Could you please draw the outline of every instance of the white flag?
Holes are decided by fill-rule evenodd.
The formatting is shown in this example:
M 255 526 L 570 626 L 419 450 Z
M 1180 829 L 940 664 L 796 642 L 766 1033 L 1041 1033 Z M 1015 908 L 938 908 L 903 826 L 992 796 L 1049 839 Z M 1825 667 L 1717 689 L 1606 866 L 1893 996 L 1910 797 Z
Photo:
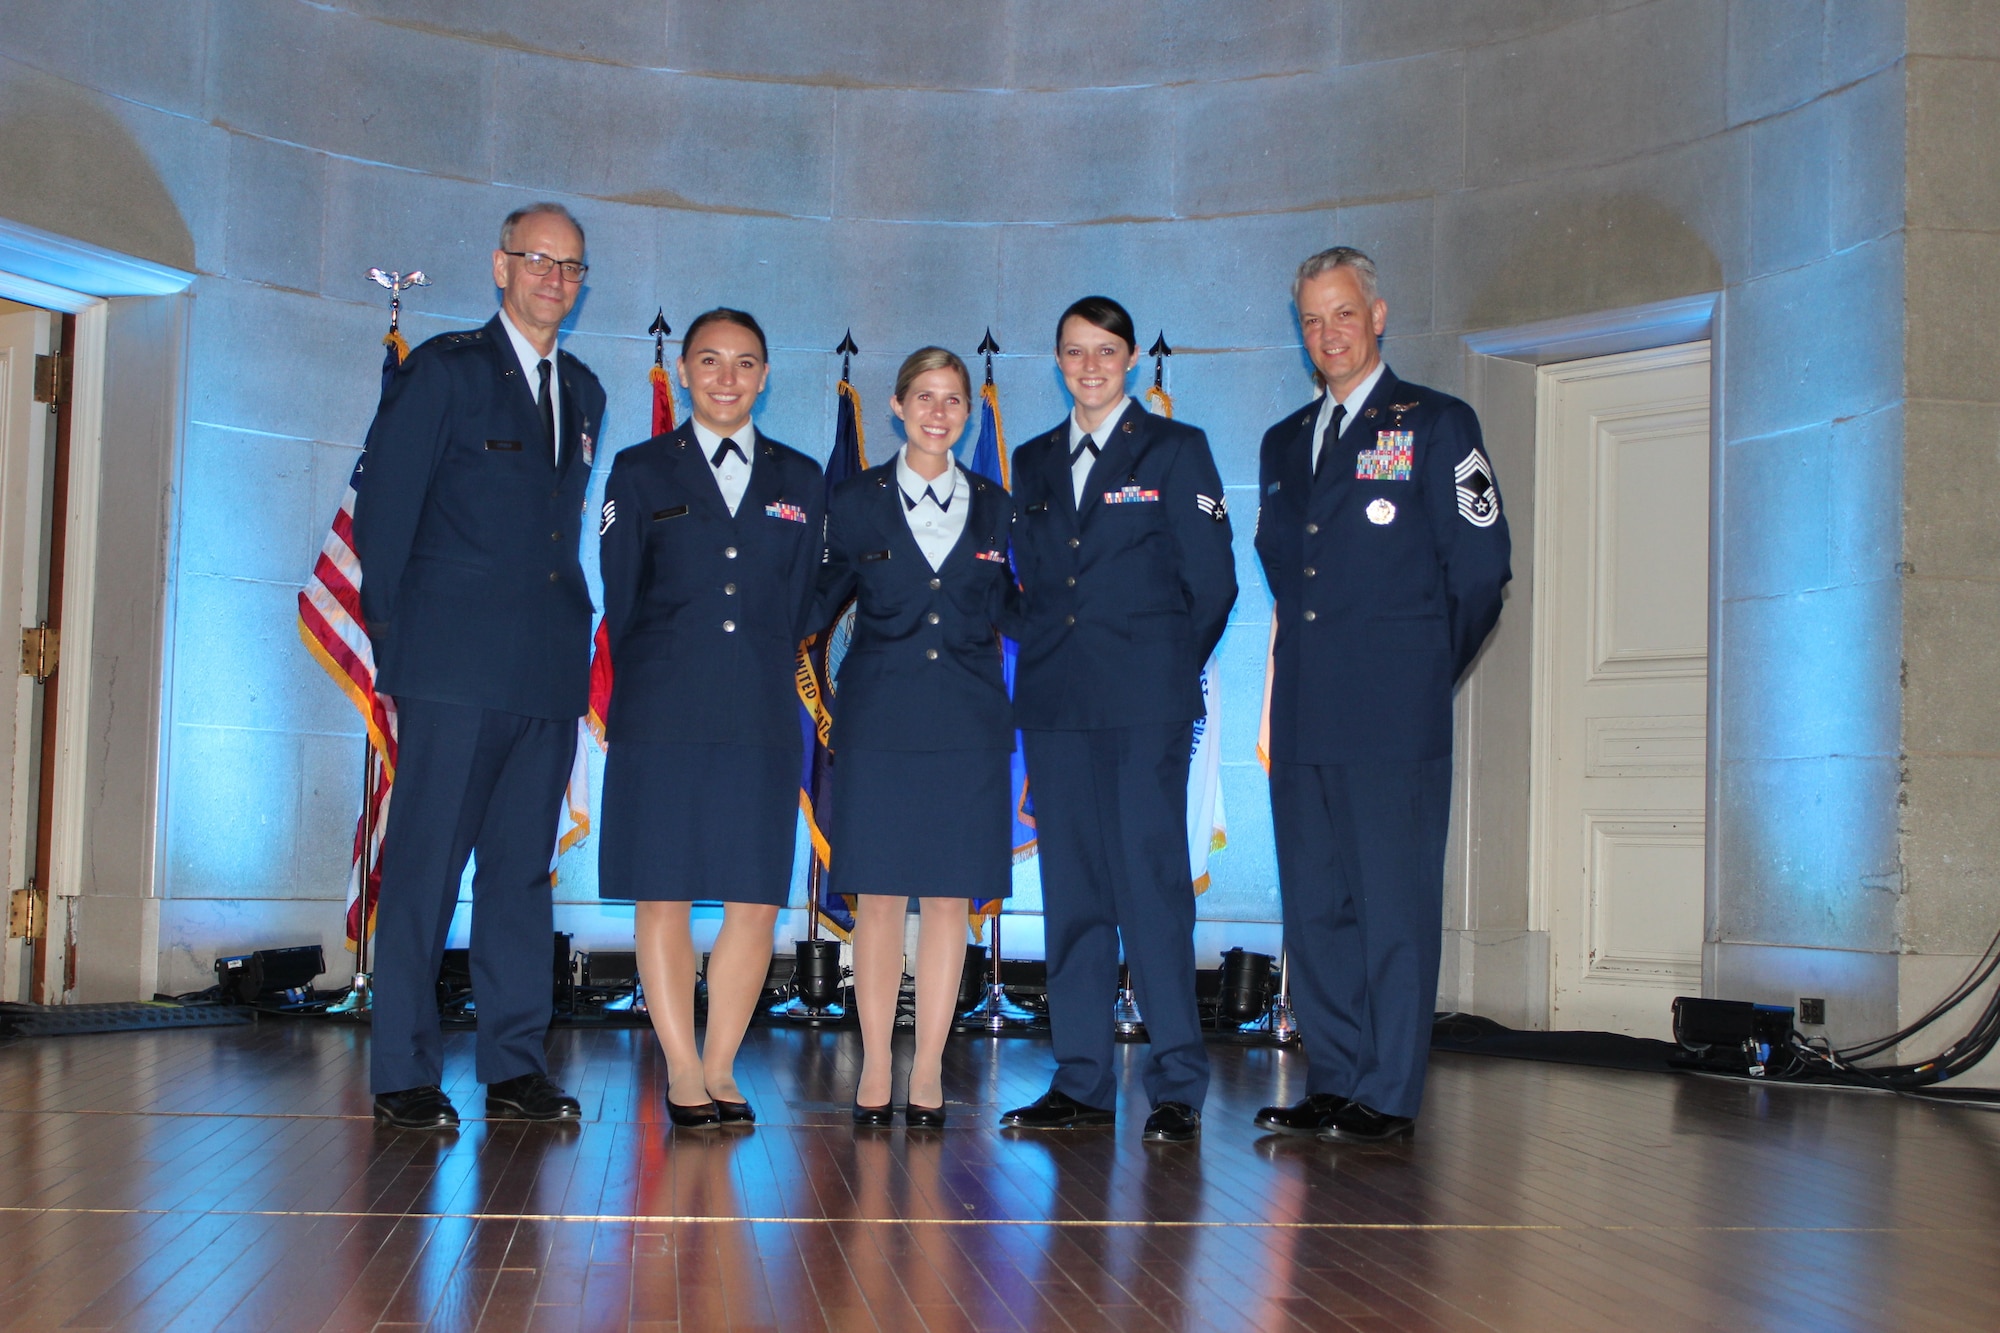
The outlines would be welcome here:
M 1200 894 L 1209 887 L 1209 854 L 1226 846 L 1226 826 L 1220 782 L 1221 773 L 1218 663 L 1212 655 L 1201 672 L 1201 687 L 1206 715 L 1194 723 L 1187 797 L 1187 820 L 1191 870 L 1195 894 Z

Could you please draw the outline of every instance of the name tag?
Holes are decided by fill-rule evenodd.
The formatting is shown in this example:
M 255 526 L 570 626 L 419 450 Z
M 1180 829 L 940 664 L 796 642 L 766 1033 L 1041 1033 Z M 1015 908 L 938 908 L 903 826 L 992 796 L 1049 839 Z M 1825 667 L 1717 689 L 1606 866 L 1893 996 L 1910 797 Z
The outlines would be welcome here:
M 520 452 L 523 444 L 517 440 L 495 439 L 487 439 L 484 443 L 485 449 L 489 451 L 512 452 Z
M 1102 502 L 1106 504 L 1147 503 L 1159 503 L 1161 494 L 1155 489 L 1143 489 L 1135 485 L 1128 485 L 1116 491 L 1105 492 L 1102 497 Z
M 685 504 L 654 511 L 651 516 L 653 521 L 658 521 L 675 518 L 687 515 L 690 511 L 690 507 Z
M 1042 501 L 1027 505 L 1024 512 L 1028 514 L 1036 514 L 1048 511 L 1050 502 Z
M 859 558 L 862 563 L 891 559 L 891 552 L 888 548 L 876 551 L 863 553 Z
M 782 501 L 765 506 L 764 512 L 766 516 L 803 524 L 807 523 L 807 512 L 800 506 Z
M 1409 481 L 1412 475 L 1413 453 L 1413 432 L 1406 430 L 1384 430 L 1378 432 L 1377 447 L 1357 453 L 1356 479 L 1383 481 Z
M 974 552 L 976 559 L 1002 564 L 1006 564 L 1006 556 L 1003 550 L 994 549 L 985 551 Z

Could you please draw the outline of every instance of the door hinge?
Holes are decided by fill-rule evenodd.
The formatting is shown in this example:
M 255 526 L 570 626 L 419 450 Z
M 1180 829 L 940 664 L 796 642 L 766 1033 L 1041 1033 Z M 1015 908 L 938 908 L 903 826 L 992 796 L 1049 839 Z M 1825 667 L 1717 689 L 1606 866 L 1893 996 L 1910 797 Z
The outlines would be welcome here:
M 44 623 L 22 631 L 20 674 L 32 677 L 37 684 L 46 683 L 56 672 L 59 662 L 59 630 Z
M 52 410 L 69 396 L 71 371 L 71 358 L 65 353 L 38 354 L 35 358 L 34 383 L 34 401 L 50 404 Z
M 33 941 L 43 939 L 45 932 L 45 920 L 40 900 L 31 879 L 28 887 L 13 890 L 10 896 L 9 925 L 9 937 Z

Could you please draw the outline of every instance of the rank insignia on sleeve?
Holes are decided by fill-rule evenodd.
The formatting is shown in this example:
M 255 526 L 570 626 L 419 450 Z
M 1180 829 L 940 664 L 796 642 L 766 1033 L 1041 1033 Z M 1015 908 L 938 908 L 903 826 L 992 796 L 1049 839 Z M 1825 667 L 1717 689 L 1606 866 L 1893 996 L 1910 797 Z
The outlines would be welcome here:
M 980 560 L 1002 564 L 1006 564 L 1006 555 L 1004 551 L 997 549 L 975 552 L 975 557 Z
M 1125 486 L 1116 491 L 1103 492 L 1102 501 L 1106 504 L 1143 503 L 1159 503 L 1161 494 L 1155 489 L 1144 489 L 1135 484 Z
M 1409 481 L 1412 475 L 1413 453 L 1413 433 L 1406 430 L 1380 430 L 1376 447 L 1357 453 L 1356 479 L 1384 481 Z
M 1371 523 L 1379 526 L 1391 523 L 1396 516 L 1396 506 L 1389 500 L 1377 497 L 1366 508 L 1365 513 Z
M 1212 498 L 1198 493 L 1195 498 L 1199 509 L 1204 514 L 1219 522 L 1224 520 L 1227 515 L 1226 497 Z
M 600 523 L 599 536 L 602 537 L 614 523 L 616 518 L 615 501 L 607 499 L 602 506 Z
M 807 512 L 799 505 L 781 501 L 766 505 L 764 511 L 767 516 L 802 524 L 807 522 Z
M 1480 449 L 1474 448 L 1454 469 L 1457 503 L 1460 514 L 1468 523 L 1481 528 L 1492 526 L 1500 517 L 1500 502 L 1490 465 Z

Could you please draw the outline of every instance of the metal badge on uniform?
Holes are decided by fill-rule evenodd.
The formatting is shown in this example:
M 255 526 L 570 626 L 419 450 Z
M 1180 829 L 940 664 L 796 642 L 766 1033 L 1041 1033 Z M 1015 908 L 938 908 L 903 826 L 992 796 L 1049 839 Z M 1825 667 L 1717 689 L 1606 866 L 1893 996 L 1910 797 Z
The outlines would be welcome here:
M 615 501 L 607 498 L 602 507 L 599 534 L 601 538 L 614 523 L 616 516 Z
M 581 448 L 583 460 L 588 468 L 594 463 L 594 439 L 588 432 L 581 434 Z
M 1408 482 L 1411 478 L 1413 461 L 1413 432 L 1406 430 L 1382 430 L 1377 433 L 1377 444 L 1374 448 L 1361 451 L 1357 454 L 1355 479 L 1366 480 Z
M 1462 517 L 1471 525 L 1483 528 L 1492 526 L 1500 517 L 1500 501 L 1490 465 L 1481 451 L 1475 447 L 1454 469 L 1457 504 Z
M 1005 564 L 1007 559 L 1005 552 L 999 549 L 992 549 L 988 550 L 975 552 L 975 559 L 1001 564 Z
M 1227 515 L 1226 497 L 1218 497 L 1212 498 L 1198 493 L 1195 498 L 1200 511 L 1218 522 L 1223 521 Z
M 655 511 L 651 515 L 652 521 L 660 521 L 685 516 L 691 511 L 687 503 Z
M 802 507 L 788 502 L 781 501 L 766 505 L 764 511 L 768 517 L 778 518 L 801 524 L 807 523 L 808 519 L 806 512 Z
M 862 553 L 859 558 L 861 562 L 870 562 L 890 559 L 892 554 L 890 549 L 885 548 L 880 550 Z
M 1114 492 L 1103 492 L 1102 501 L 1106 504 L 1144 503 L 1159 503 L 1161 494 L 1155 489 L 1144 489 L 1134 484 L 1125 486 Z
M 1392 522 L 1396 514 L 1396 506 L 1390 501 L 1384 498 L 1376 498 L 1366 508 L 1365 513 L 1371 523 L 1377 525 L 1386 525 Z

